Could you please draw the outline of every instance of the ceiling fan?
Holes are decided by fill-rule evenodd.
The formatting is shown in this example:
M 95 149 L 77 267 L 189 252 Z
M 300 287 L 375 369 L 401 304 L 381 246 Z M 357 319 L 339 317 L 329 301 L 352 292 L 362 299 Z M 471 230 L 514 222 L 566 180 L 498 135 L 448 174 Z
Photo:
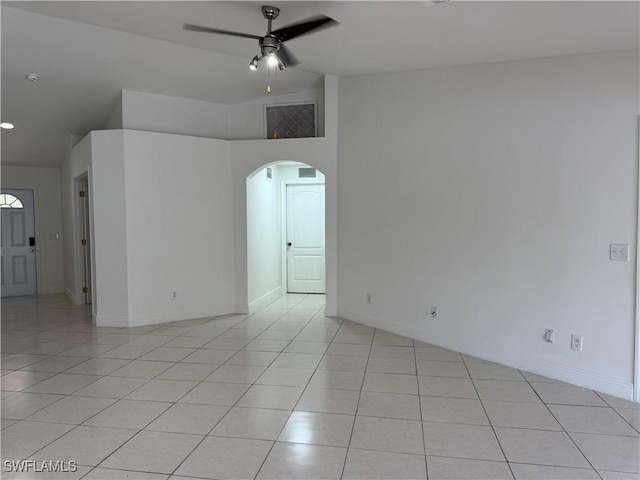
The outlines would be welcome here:
M 279 15 L 280 9 L 273 6 L 261 6 L 261 12 L 268 22 L 267 34 L 262 36 L 185 23 L 183 27 L 186 30 L 250 38 L 258 40 L 261 55 L 253 58 L 249 66 L 252 71 L 257 70 L 260 62 L 265 59 L 269 67 L 278 67 L 282 72 L 286 67 L 298 65 L 298 61 L 283 43 L 297 37 L 325 28 L 337 25 L 336 21 L 329 17 L 323 15 L 319 15 L 297 23 L 272 31 L 272 23 Z

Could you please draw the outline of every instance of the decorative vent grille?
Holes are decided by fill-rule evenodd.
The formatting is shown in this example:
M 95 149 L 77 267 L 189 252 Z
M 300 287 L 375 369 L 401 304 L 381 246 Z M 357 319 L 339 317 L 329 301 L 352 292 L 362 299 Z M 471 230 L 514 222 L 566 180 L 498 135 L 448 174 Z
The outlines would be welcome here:
M 266 128 L 266 134 L 268 139 L 288 138 L 303 138 L 316 136 L 316 124 L 315 103 L 308 103 L 304 104 L 265 106 Z
M 315 168 L 307 167 L 300 167 L 298 170 L 298 178 L 316 178 L 317 176 L 317 172 Z
M 266 178 L 270 180 L 272 179 L 272 169 L 271 167 L 267 167 L 266 170 Z

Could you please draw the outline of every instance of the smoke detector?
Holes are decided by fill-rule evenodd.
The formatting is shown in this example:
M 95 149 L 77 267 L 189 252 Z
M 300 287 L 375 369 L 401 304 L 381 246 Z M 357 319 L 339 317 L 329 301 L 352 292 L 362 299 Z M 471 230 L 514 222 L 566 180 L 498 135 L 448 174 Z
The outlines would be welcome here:
M 26 79 L 31 82 L 36 82 L 38 81 L 40 77 L 38 74 L 34 73 L 30 73 L 25 75 Z

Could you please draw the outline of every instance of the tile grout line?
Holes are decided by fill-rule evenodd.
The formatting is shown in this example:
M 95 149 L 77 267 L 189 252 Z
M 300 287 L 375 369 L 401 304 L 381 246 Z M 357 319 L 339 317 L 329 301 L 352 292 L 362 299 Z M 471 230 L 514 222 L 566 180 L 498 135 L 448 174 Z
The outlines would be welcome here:
M 614 407 L 602 397 L 599 392 L 595 391 L 594 392 L 595 394 L 605 402 L 607 406 L 613 410 L 617 415 L 635 431 L 640 435 L 640 429 L 635 427 L 634 425 L 618 412 L 618 411 L 619 410 Z M 631 409 L 634 410 L 636 409 Z
M 418 372 L 418 365 L 417 354 L 416 350 L 415 339 L 413 340 L 414 352 L 414 358 L 416 370 L 416 379 L 418 390 L 418 403 L 420 414 L 420 419 L 422 435 L 423 448 L 425 456 L 425 470 L 426 478 L 429 479 L 429 467 L 427 457 L 426 441 L 425 436 L 424 425 L 424 421 L 422 409 L 422 405 L 420 383 Z
M 374 328 L 374 332 L 372 337 L 371 344 L 369 344 L 369 352 L 367 356 L 367 363 L 364 370 L 361 384 L 360 389 L 358 392 L 358 400 L 356 404 L 356 409 L 354 413 L 354 420 L 352 425 L 351 432 L 349 437 L 349 441 L 346 448 L 345 457 L 342 467 L 340 478 L 341 480 L 344 476 L 344 475 L 351 445 L 353 439 L 353 435 L 356 427 L 356 421 L 358 417 L 358 411 L 360 407 L 360 403 L 362 396 L 363 389 L 368 367 L 369 361 L 371 357 L 371 353 L 373 346 L 373 340 L 375 337 L 375 332 L 378 330 Z M 339 328 L 335 334 L 330 345 L 332 344 L 339 331 Z M 345 324 L 342 322 L 341 326 Z
M 479 401 L 494 436 L 503 456 L 511 475 L 514 479 L 516 478 L 511 465 L 505 453 L 502 445 L 491 420 L 487 412 L 483 402 L 471 375 L 472 374 L 463 355 L 463 363 L 466 369 Z
M 549 407 L 549 405 L 544 400 L 526 376 L 523 375 L 523 377 L 529 386 L 534 392 L 538 397 L 549 413 L 554 419 L 562 429 L 562 431 L 570 440 L 586 461 L 599 478 L 602 479 L 602 477 L 595 467 L 580 448 L 572 437 Z

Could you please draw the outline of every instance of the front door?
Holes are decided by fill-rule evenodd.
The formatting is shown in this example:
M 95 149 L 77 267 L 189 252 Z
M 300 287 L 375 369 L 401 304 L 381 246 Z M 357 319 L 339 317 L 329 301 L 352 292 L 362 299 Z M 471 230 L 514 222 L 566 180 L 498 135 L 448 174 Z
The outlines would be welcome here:
M 286 210 L 287 214 L 287 292 L 292 293 L 325 293 L 325 190 L 324 185 L 288 185 Z
M 23 190 L 3 189 L 0 195 L 1 233 L 1 293 L 2 297 L 36 294 L 36 255 L 34 209 L 33 190 Z

